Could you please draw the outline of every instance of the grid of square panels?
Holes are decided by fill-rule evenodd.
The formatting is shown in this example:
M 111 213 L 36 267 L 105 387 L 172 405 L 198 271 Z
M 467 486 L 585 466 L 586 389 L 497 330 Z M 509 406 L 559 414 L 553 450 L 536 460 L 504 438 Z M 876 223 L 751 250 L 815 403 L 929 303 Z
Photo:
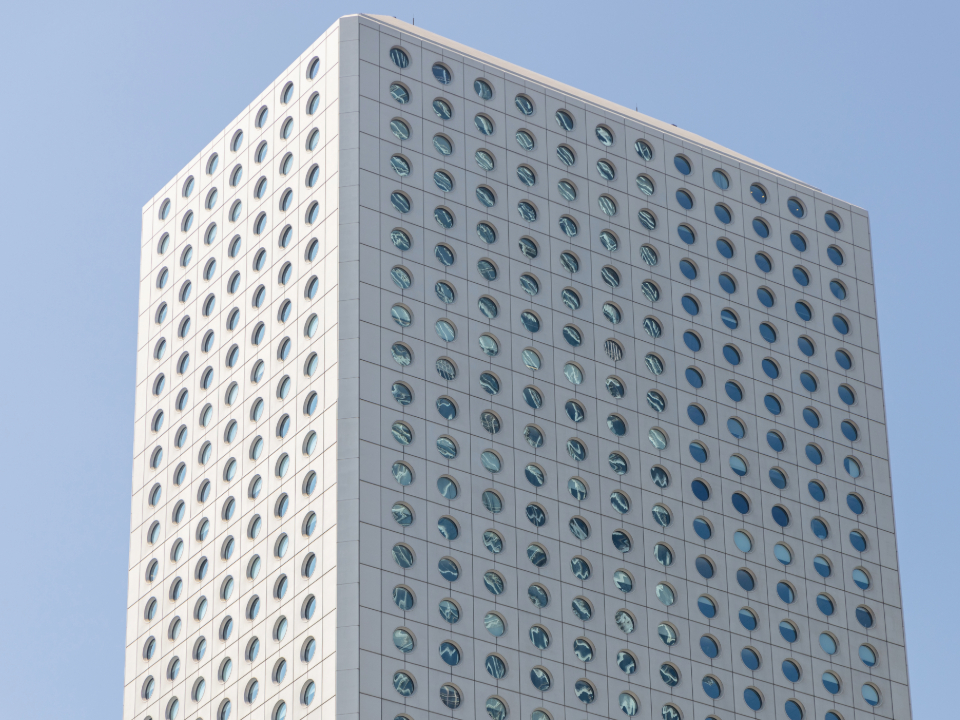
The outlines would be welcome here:
M 361 337 L 381 355 L 363 361 L 362 426 L 379 428 L 363 452 L 370 501 L 362 512 L 361 562 L 375 569 L 361 604 L 382 613 L 379 667 L 362 690 L 389 699 L 384 710 L 417 719 L 425 712 L 447 713 L 459 701 L 479 714 L 563 717 L 591 697 L 602 714 L 672 704 L 677 713 L 751 713 L 755 699 L 785 712 L 790 699 L 810 712 L 835 705 L 842 716 L 870 707 L 858 696 L 864 682 L 888 688 L 882 659 L 867 667 L 858 654 L 865 643 L 881 658 L 886 650 L 880 568 L 892 554 L 889 496 L 874 493 L 872 442 L 883 442 L 883 416 L 871 364 L 877 362 L 869 256 L 855 245 L 853 213 L 781 177 L 722 158 L 507 73 L 445 51 L 380 35 L 375 57 L 361 57 L 361 261 L 372 272 L 362 280 Z M 863 553 L 848 542 L 855 529 L 868 539 Z M 839 693 L 823 681 L 824 671 L 839 677 Z M 864 591 L 851 573 L 858 567 L 870 583 Z M 839 313 L 849 326 L 842 336 L 831 319 Z M 856 619 L 861 608 L 870 608 L 870 629 Z M 858 431 L 853 442 L 840 429 L 845 420 Z M 745 513 L 735 509 L 734 492 L 750 505 Z M 841 348 L 851 360 L 847 369 L 835 361 Z M 852 390 L 853 404 L 841 399 L 840 387 Z
M 336 96 L 338 42 L 321 39 L 194 161 L 145 210 L 138 365 L 137 440 L 133 502 L 126 717 L 233 717 L 322 704 L 335 690 L 321 680 L 335 648 L 334 595 L 322 589 L 329 584 L 337 502 L 334 492 L 337 332 L 336 226 L 329 227 L 331 187 L 335 196 L 337 142 Z

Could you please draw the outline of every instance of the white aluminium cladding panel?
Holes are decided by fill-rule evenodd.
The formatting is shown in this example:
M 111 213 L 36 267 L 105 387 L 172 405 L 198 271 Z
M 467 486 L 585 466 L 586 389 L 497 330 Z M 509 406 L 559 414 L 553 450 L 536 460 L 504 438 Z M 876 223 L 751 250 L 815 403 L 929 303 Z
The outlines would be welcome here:
M 668 702 L 684 717 L 782 717 L 788 702 L 798 702 L 807 717 L 910 717 L 867 214 L 720 146 L 387 17 L 343 17 L 144 208 L 125 705 L 125 718 L 167 718 L 175 700 L 180 718 L 217 718 L 229 700 L 232 717 L 275 718 L 282 701 L 288 719 L 314 715 L 371 718 L 493 717 L 502 709 L 512 718 L 621 717 L 621 703 L 637 702 L 643 717 L 657 717 Z M 755 673 L 743 666 L 739 652 L 749 645 L 763 660 Z M 411 653 L 400 652 L 391 638 L 402 627 L 415 639 Z M 711 661 L 699 648 L 703 634 L 717 639 L 721 653 Z M 441 577 L 437 564 L 445 557 L 460 568 L 456 582 Z M 503 465 L 500 473 L 486 472 L 479 459 L 489 449 Z M 456 326 L 457 338 L 446 342 L 434 329 L 441 318 Z M 460 663 L 452 667 L 440 657 L 441 642 L 459 649 Z M 758 715 L 747 707 L 744 692 L 752 687 L 765 704 Z M 504 633 L 495 638 L 484 625 L 493 612 L 504 620 Z M 537 543 L 547 554 L 543 567 L 531 565 L 526 551 Z M 394 81 L 408 89 L 410 102 L 399 106 L 389 92 Z M 395 382 L 409 388 L 410 404 L 398 405 L 390 391 Z M 869 668 L 857 657 L 860 645 L 873 647 L 879 660 Z M 399 367 L 390 351 L 398 342 L 410 352 L 410 364 Z M 664 568 L 653 555 L 657 544 L 670 548 L 674 562 Z M 821 650 L 820 634 L 830 633 L 840 649 L 831 657 Z M 535 112 L 525 117 L 513 102 L 519 92 L 530 98 Z M 503 677 L 493 678 L 485 667 L 490 655 L 504 661 Z M 414 481 L 400 486 L 391 469 L 405 462 Z M 493 96 L 483 101 L 472 89 L 477 77 L 489 82 Z M 494 597 L 483 579 L 498 572 L 505 591 Z M 527 480 L 526 466 L 540 467 L 546 481 L 537 488 Z M 458 375 L 448 381 L 437 374 L 437 360 L 448 360 Z M 788 658 L 803 670 L 791 684 L 780 669 Z M 657 628 L 666 623 L 677 636 L 674 646 L 663 646 Z M 444 62 L 453 82 L 441 86 L 430 70 Z M 836 605 L 829 618 L 818 611 L 817 596 L 826 594 Z M 398 586 L 416 603 L 404 612 L 393 601 Z M 544 608 L 527 599 L 534 583 L 550 598 Z M 738 569 L 748 570 L 757 587 L 748 592 L 737 583 Z M 788 643 L 778 629 L 786 619 L 797 628 L 798 640 Z M 637 671 L 626 675 L 617 664 L 622 652 L 633 656 Z M 441 476 L 457 483 L 456 499 L 439 494 Z M 495 229 L 497 240 L 487 244 L 476 232 L 480 221 Z M 696 570 L 699 558 L 710 558 L 715 576 L 706 580 Z M 869 682 L 881 701 L 871 710 L 860 694 Z M 701 597 L 711 597 L 719 611 L 708 619 L 699 610 Z M 738 619 L 746 606 L 759 618 L 752 633 Z M 752 551 L 740 552 L 733 539 L 739 529 L 751 538 Z M 792 562 L 784 567 L 773 553 L 778 542 L 791 550 Z M 734 491 L 750 498 L 748 514 L 732 509 Z M 714 676 L 723 694 L 711 700 L 701 682 Z M 820 681 L 828 670 L 841 680 L 835 696 Z M 528 506 L 541 507 L 545 521 L 539 528 L 528 521 Z M 855 528 L 868 538 L 864 553 L 847 541 Z M 535 625 L 552 641 L 542 650 L 530 641 Z M 412 60 L 401 70 L 389 58 L 397 46 Z M 496 357 L 480 351 L 482 334 L 498 342 Z M 843 499 L 854 492 L 866 508 L 856 516 Z M 615 491 L 631 502 L 623 515 L 610 505 Z M 414 564 L 399 568 L 392 549 L 399 544 Z M 669 688 L 660 674 L 670 662 L 680 681 Z M 521 361 L 526 348 L 542 359 L 536 372 Z M 410 445 L 397 445 L 393 424 L 409 429 Z M 571 438 L 586 448 L 582 462 L 567 454 Z M 445 98 L 454 114 L 443 121 L 432 107 Z M 813 572 L 818 556 L 833 566 L 827 579 Z M 714 168 L 725 172 L 730 187 L 720 190 L 711 178 Z M 747 428 L 739 441 L 727 429 L 730 416 Z M 776 588 L 787 582 L 797 599 L 785 605 Z M 860 431 L 853 443 L 840 434 L 845 419 Z M 576 693 L 586 681 L 595 696 L 589 708 Z M 671 513 L 667 528 L 653 520 L 657 504 Z M 413 281 L 403 290 L 391 280 L 398 267 Z M 696 517 L 713 530 L 706 541 L 693 532 Z M 404 252 L 391 239 L 399 228 L 412 240 Z M 803 450 L 813 443 L 825 458 L 814 466 Z M 447 623 L 438 608 L 459 608 L 460 622 Z M 851 581 L 857 567 L 871 579 L 865 591 Z M 564 340 L 569 325 L 584 338 L 576 349 Z M 669 608 L 657 599 L 663 584 L 677 597 Z M 692 494 L 695 479 L 712 491 L 705 502 Z M 550 690 L 535 689 L 530 672 L 550 678 Z M 445 707 L 440 694 L 460 693 L 460 708 Z M 522 129 L 536 141 L 528 152 L 514 138 Z M 700 389 L 685 380 L 691 366 L 705 377 Z M 611 376 L 626 388 L 620 399 L 606 391 Z M 734 454 L 749 468 L 741 478 L 728 465 Z M 613 532 L 630 539 L 630 552 L 617 552 Z M 574 127 L 566 132 L 553 118 L 563 108 Z M 524 388 L 538 390 L 538 408 L 524 404 Z M 403 142 L 390 130 L 393 119 L 408 124 Z M 842 347 L 854 361 L 846 371 L 834 359 Z M 748 188 L 761 184 L 768 202 L 756 204 Z M 570 421 L 567 402 L 580 403 L 582 422 Z M 685 177 L 672 162 L 679 153 L 692 164 Z M 831 322 L 839 313 L 852 330 L 841 336 Z M 724 359 L 728 344 L 742 354 L 735 368 Z M 440 438 L 452 441 L 457 457 L 440 455 Z M 811 534 L 815 518 L 830 531 L 823 541 Z M 639 138 L 653 150 L 649 161 L 633 150 Z M 451 143 L 448 157 L 435 152 L 438 134 Z M 826 490 L 820 503 L 807 490 L 814 479 Z M 692 442 L 701 442 L 708 459 L 694 463 Z M 686 408 L 698 405 L 706 421 L 697 427 Z M 522 237 L 538 247 L 536 258 L 520 252 Z M 434 221 L 440 207 L 451 213 L 449 229 Z M 812 393 L 799 380 L 804 370 L 818 379 Z M 570 477 L 583 482 L 583 498 L 568 492 Z M 727 259 L 715 243 L 722 236 L 736 251 Z M 439 533 L 440 520 L 460 533 L 449 541 Z M 724 390 L 735 381 L 744 398 L 735 403 Z M 776 431 L 786 446 L 776 453 L 766 440 Z M 779 467 L 788 481 L 779 489 L 768 478 Z M 856 479 L 844 469 L 848 456 L 863 469 Z M 790 517 L 785 528 L 771 519 L 776 506 Z M 764 375 L 763 359 L 774 360 L 780 377 Z M 789 213 L 790 197 L 803 203 L 804 218 Z M 647 439 L 656 428 L 667 442 L 658 450 Z M 261 603 L 255 621 L 245 617 L 255 594 Z M 855 619 L 864 607 L 873 614 L 871 629 Z M 520 202 L 536 210 L 536 221 L 521 219 Z M 623 422 L 622 437 L 607 429 L 611 415 Z M 727 206 L 733 221 L 720 223 L 715 204 Z M 270 107 L 265 128 L 254 125 L 261 106 Z M 567 381 L 568 365 L 583 373 L 579 386 Z M 623 457 L 624 475 L 607 462 L 613 452 Z M 305 111 L 315 90 L 322 100 L 313 116 Z M 289 179 L 279 171 L 288 150 L 293 158 Z M 283 452 L 291 459 L 282 479 L 275 472 Z M 394 171 L 394 155 L 411 168 L 403 178 Z M 771 229 L 764 239 L 752 229 L 756 217 Z M 481 135 L 476 115 L 489 119 L 493 133 Z M 841 385 L 854 391 L 852 406 L 839 400 Z M 816 430 L 803 420 L 806 407 L 821 420 Z M 309 579 L 302 573 L 311 552 L 318 564 Z M 401 214 L 391 200 L 397 191 L 410 206 Z M 454 295 L 448 304 L 435 291 L 442 281 Z M 797 348 L 802 336 L 816 349 L 809 358 Z M 218 639 L 227 616 L 233 621 L 229 641 Z M 809 322 L 795 313 L 800 300 L 812 309 Z M 601 123 L 611 132 L 609 147 L 594 132 Z M 478 149 L 493 159 L 493 169 L 478 166 Z M 192 659 L 201 635 L 207 645 L 201 662 Z M 826 226 L 828 210 L 840 218 L 840 232 Z M 723 309 L 739 319 L 735 329 L 720 321 Z M 194 617 L 201 595 L 209 603 L 202 621 Z M 545 440 L 539 448 L 527 444 L 533 427 Z M 624 634 L 616 618 L 631 618 L 635 632 Z M 601 159 L 614 170 L 612 180 L 597 174 Z M 723 291 L 721 273 L 736 280 L 735 292 Z M 288 211 L 279 206 L 287 187 L 295 191 Z M 764 321 L 777 330 L 772 343 L 759 330 Z M 225 684 L 217 679 L 228 657 L 233 667 Z M 244 171 L 236 189 L 228 182 L 238 163 Z M 830 294 L 830 281 L 842 283 L 845 300 Z M 229 145 L 238 128 L 245 136 L 237 153 Z M 765 396 L 775 396 L 783 409 L 774 417 Z M 257 461 L 249 457 L 259 435 L 265 443 Z M 255 514 L 262 522 L 256 539 L 247 535 Z M 687 190 L 693 207 L 681 207 L 676 191 Z M 600 242 L 603 230 L 618 243 L 614 252 Z M 281 600 L 274 593 L 282 574 L 289 588 Z M 219 198 L 211 211 L 203 206 L 213 186 Z M 219 226 L 216 240 L 203 242 L 211 221 Z M 775 301 L 768 309 L 757 298 L 764 287 Z M 318 516 L 313 533 L 302 532 L 310 512 Z M 212 524 L 204 541 L 196 537 L 204 517 Z M 321 60 L 316 78 L 305 75 L 314 56 Z M 682 223 L 696 240 L 688 245 L 677 234 Z M 275 553 L 284 532 L 290 540 L 282 559 Z M 228 576 L 234 581 L 229 600 L 219 598 Z M 284 338 L 292 341 L 286 361 L 277 356 Z M 246 576 L 255 555 L 261 560 L 255 580 Z M 260 645 L 253 663 L 245 660 L 254 637 Z M 288 115 L 295 122 L 289 139 L 280 136 Z M 803 235 L 807 250 L 797 251 L 790 233 Z M 254 196 L 261 175 L 268 181 L 263 199 Z M 210 388 L 201 386 L 206 367 L 215 368 Z M 303 613 L 312 594 L 318 607 L 308 620 Z M 768 273 L 755 264 L 758 252 L 770 259 Z M 176 369 L 185 351 L 192 357 L 182 376 Z M 292 423 L 283 439 L 276 435 L 286 414 Z M 281 616 L 288 622 L 281 642 L 274 635 Z M 310 353 L 317 353 L 317 369 L 304 375 Z M 205 169 L 214 151 L 220 162 L 212 176 Z M 277 397 L 285 375 L 292 382 L 286 398 Z M 265 403 L 258 421 L 250 418 L 258 397 Z M 303 443 L 313 431 L 318 443 L 307 455 Z M 235 199 L 243 202 L 237 222 L 229 220 Z M 159 468 L 149 467 L 156 448 L 164 448 Z M 158 601 L 153 620 L 144 618 L 151 597 Z M 281 99 L 288 81 L 296 89 L 287 105 Z M 590 536 L 570 534 L 574 517 Z M 181 189 L 191 175 L 196 185 L 187 199 Z M 320 132 L 314 150 L 305 144 L 313 128 Z M 256 361 L 264 361 L 263 377 L 251 380 Z M 590 578 L 573 575 L 575 558 Z M 305 186 L 315 163 L 319 181 Z M 312 471 L 317 488 L 303 492 Z M 192 328 L 177 337 L 187 314 Z M 238 470 L 224 480 L 231 457 Z M 276 517 L 283 494 L 290 507 Z M 800 286 L 795 267 L 811 279 Z
M 794 702 L 806 717 L 910 717 L 910 711 L 867 213 L 718 146 L 392 19 L 359 15 L 358 134 L 359 175 L 350 190 L 350 232 L 359 237 L 359 673 L 345 668 L 339 695 L 359 693 L 360 718 L 502 717 L 535 718 L 619 717 L 636 702 L 641 717 L 659 717 L 668 704 L 683 718 L 788 717 Z M 700 637 L 714 638 L 721 650 L 713 660 L 701 650 Z M 756 651 L 761 665 L 752 672 L 741 659 L 744 647 Z M 476 78 L 488 82 L 493 94 L 485 100 L 473 89 Z M 524 350 L 535 350 L 541 365 L 534 371 L 523 360 Z M 442 62 L 451 82 L 439 83 L 430 68 Z M 801 669 L 795 683 L 783 674 L 788 659 Z M 455 498 L 438 490 L 445 477 L 459 489 Z M 519 93 L 535 108 L 525 116 L 514 102 Z M 480 459 L 486 450 L 502 467 L 494 473 Z M 457 332 L 444 338 L 434 328 L 445 319 Z M 530 587 L 539 586 L 548 604 L 530 602 Z M 749 500 L 746 514 L 734 509 L 734 492 Z M 530 563 L 534 545 L 545 551 L 545 565 Z M 398 47 L 410 61 L 401 69 L 390 57 Z M 826 671 L 840 680 L 836 694 L 821 679 Z M 853 530 L 867 538 L 862 552 L 849 541 Z M 453 111 L 446 120 L 432 106 L 438 98 Z M 498 637 L 484 627 L 494 617 L 504 622 Z M 871 667 L 860 659 L 861 645 L 878 657 Z M 865 506 L 857 515 L 845 499 L 853 493 Z M 758 619 L 755 630 L 743 625 L 745 607 Z M 494 230 L 495 242 L 481 239 L 480 222 Z M 684 176 L 673 161 L 679 154 L 692 166 Z M 879 705 L 867 704 L 864 687 L 878 691 Z M 530 466 L 543 474 L 542 486 L 527 480 Z M 858 431 L 852 442 L 840 430 L 844 420 Z M 555 120 L 560 109 L 570 114 L 572 130 Z M 697 388 L 686 378 L 693 367 L 704 378 Z M 636 140 L 647 142 L 653 157 L 637 154 Z M 842 348 L 853 362 L 846 370 L 836 360 Z M 622 398 L 608 391 L 611 378 L 623 385 Z M 534 141 L 527 150 L 515 138 L 521 130 Z M 731 433 L 731 417 L 745 428 L 741 439 Z M 801 203 L 803 218 L 789 211 L 790 198 Z M 694 482 L 710 490 L 708 500 L 694 494 Z M 713 170 L 723 171 L 729 187 L 717 186 Z M 676 598 L 671 606 L 660 601 L 666 586 Z M 840 334 L 833 316 L 845 319 L 850 331 Z M 812 481 L 825 491 L 822 501 L 810 494 Z M 823 522 L 827 537 L 815 536 L 813 521 Z M 827 226 L 827 212 L 839 219 L 838 232 Z M 720 252 L 720 237 L 734 250 L 730 258 Z M 610 145 L 595 133 L 600 125 L 609 130 Z M 399 119 L 410 131 L 393 132 Z
M 272 717 L 284 702 L 288 718 L 333 714 L 336 681 L 337 423 L 339 347 L 339 23 L 331 27 L 144 207 L 124 706 L 124 718 Z

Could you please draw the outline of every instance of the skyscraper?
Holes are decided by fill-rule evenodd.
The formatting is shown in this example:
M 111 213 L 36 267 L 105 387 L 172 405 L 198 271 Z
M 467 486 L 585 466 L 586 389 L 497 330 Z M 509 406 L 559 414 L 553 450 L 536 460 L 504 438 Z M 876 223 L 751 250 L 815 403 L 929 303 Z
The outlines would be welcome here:
M 387 17 L 342 17 L 145 205 L 143 224 L 124 717 L 131 720 L 516 718 L 530 720 L 637 717 L 691 720 L 909 718 L 910 708 L 867 212 L 698 136 Z

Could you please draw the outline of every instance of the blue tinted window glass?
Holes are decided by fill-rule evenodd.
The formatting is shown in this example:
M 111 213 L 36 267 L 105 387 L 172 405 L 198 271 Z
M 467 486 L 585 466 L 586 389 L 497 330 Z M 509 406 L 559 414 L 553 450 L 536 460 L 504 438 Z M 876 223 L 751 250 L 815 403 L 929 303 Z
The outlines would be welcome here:
M 701 408 L 695 405 L 689 405 L 687 411 L 688 416 L 693 423 L 699 426 L 705 424 L 706 420 L 705 414 Z
M 729 462 L 731 468 L 737 475 L 742 477 L 746 475 L 747 471 L 747 467 L 745 461 L 738 455 L 731 455 Z
M 452 76 L 449 70 L 444 66 L 438 63 L 433 65 L 432 72 L 436 80 L 445 85 L 450 83 L 452 79 Z
M 795 304 L 795 310 L 800 319 L 808 323 L 812 318 L 812 309 L 804 302 L 798 300 Z
M 732 276 L 725 274 L 721 274 L 719 277 L 719 283 L 721 287 L 726 293 L 731 294 L 736 291 L 736 283 Z
M 845 420 L 841 422 L 841 430 L 843 434 L 849 441 L 853 442 L 857 440 L 859 435 L 857 428 L 852 422 Z
M 814 518 L 810 524 L 811 530 L 818 539 L 823 540 L 827 538 L 829 533 L 828 529 L 824 521 L 818 518 Z
M 809 392 L 816 392 L 818 385 L 816 378 L 810 373 L 805 371 L 800 374 L 801 385 Z
M 701 349 L 702 345 L 701 341 L 697 335 L 692 332 L 688 331 L 683 333 L 683 340 L 686 346 L 693 352 L 697 352 Z
M 824 557 L 818 556 L 814 558 L 813 563 L 815 571 L 822 577 L 829 577 L 832 573 L 832 568 L 829 561 Z
M 757 253 L 755 256 L 755 261 L 758 267 L 761 271 L 765 273 L 769 273 L 772 269 L 772 263 L 769 257 L 762 253 Z
M 789 621 L 781 621 L 779 625 L 780 634 L 787 642 L 792 643 L 796 642 L 798 638 L 798 632 L 796 627 Z
M 405 51 L 399 48 L 393 48 L 390 52 L 390 56 L 395 65 L 396 65 L 402 69 L 407 67 L 409 63 L 409 58 Z M 313 66 L 311 66 L 311 70 L 313 70 Z
M 789 515 L 785 508 L 778 505 L 773 507 L 771 511 L 771 514 L 775 522 L 781 527 L 786 527 L 789 523 Z
M 674 159 L 674 165 L 679 172 L 684 175 L 689 175 L 692 171 L 691 163 L 684 157 L 680 155 L 676 155 Z
M 729 418 L 727 421 L 727 427 L 729 432 L 737 439 L 742 439 L 745 435 L 745 427 L 737 418 Z
M 757 296 L 762 305 L 769 308 L 773 306 L 775 301 L 772 292 L 766 288 L 759 288 L 757 291 Z
M 835 607 L 833 602 L 828 596 L 821 594 L 817 596 L 816 601 L 818 609 L 825 615 L 830 616 L 834 613 Z
M 851 388 L 845 385 L 841 385 L 838 389 L 838 394 L 840 398 L 845 404 L 849 405 L 853 405 L 855 402 L 855 395 Z
M 696 238 L 693 229 L 684 224 L 680 224 L 677 231 L 680 238 L 683 242 L 690 245 L 694 244 Z
M 728 224 L 732 221 L 732 216 L 728 208 L 720 203 L 715 206 L 715 214 L 718 219 L 721 223 Z
M 725 326 L 731 329 L 736 329 L 739 325 L 739 321 L 735 313 L 729 309 L 723 309 L 721 312 L 721 319 Z
M 847 504 L 851 511 L 858 515 L 862 514 L 864 511 L 863 501 L 857 495 L 850 493 L 847 497 Z
M 826 497 L 826 493 L 822 485 L 815 481 L 810 481 L 808 484 L 808 490 L 811 496 L 818 502 L 823 502 Z
M 827 253 L 829 258 L 835 265 L 839 266 L 843 265 L 844 261 L 844 257 L 842 252 L 836 246 L 832 246 L 828 248 Z
M 690 444 L 689 449 L 692 457 L 697 463 L 702 464 L 707 461 L 707 453 L 705 447 L 697 441 Z
M 863 590 L 869 589 L 871 583 L 868 575 L 862 568 L 855 568 L 852 572 L 852 577 L 856 585 Z
M 834 315 L 832 319 L 833 326 L 841 335 L 845 335 L 849 333 L 850 329 L 848 321 L 840 315 Z
M 703 376 L 701 374 L 696 368 L 686 368 L 685 375 L 686 379 L 690 385 L 698 389 L 702 387 L 704 382 Z
M 803 236 L 796 232 L 792 232 L 790 235 L 790 239 L 791 243 L 795 249 L 799 252 L 805 252 L 807 248 L 807 242 Z
M 702 636 L 699 643 L 701 649 L 704 654 L 711 658 L 716 658 L 719 654 L 719 646 L 716 641 L 708 636 Z
M 691 485 L 692 490 L 695 497 L 702 502 L 706 502 L 710 496 L 710 491 L 707 485 L 702 480 L 695 480 Z
M 852 546 L 859 552 L 865 552 L 867 548 L 867 544 L 865 536 L 859 531 L 854 530 L 850 533 L 849 538 Z
M 792 215 L 798 218 L 803 218 L 805 214 L 804 208 L 801 202 L 793 197 L 788 200 L 788 208 Z
M 717 611 L 717 607 L 713 600 L 706 596 L 700 596 L 698 599 L 698 608 L 703 615 L 708 618 L 712 618 L 716 616 Z M 709 567 L 709 563 L 703 557 L 698 560 L 703 560 Z
M 777 334 L 773 326 L 768 323 L 761 323 L 759 330 L 761 336 L 766 342 L 771 343 L 776 342 Z
M 712 535 L 712 529 L 706 520 L 702 518 L 696 518 L 693 522 L 693 527 L 696 533 L 700 538 L 705 540 L 710 538 Z
M 748 498 L 742 493 L 737 492 L 732 495 L 732 502 L 734 509 L 741 514 L 749 513 L 750 505 Z
M 798 340 L 798 347 L 803 354 L 808 357 L 813 356 L 815 350 L 814 346 L 812 342 L 809 338 L 801 336 Z
M 706 579 L 712 578 L 715 572 L 712 564 L 706 557 L 698 557 L 695 562 L 695 566 L 700 575 Z M 702 607 L 700 611 L 704 611 Z
M 772 395 L 766 395 L 764 398 L 764 404 L 766 408 L 772 415 L 779 415 L 782 411 L 782 405 L 778 398 Z
M 785 488 L 787 484 L 786 475 L 778 468 L 771 468 L 768 475 L 771 482 L 774 486 L 781 490 Z
M 839 232 L 841 228 L 840 218 L 833 212 L 826 212 L 824 216 L 825 222 L 830 229 L 835 232 Z
M 719 253 L 724 257 L 728 259 L 732 258 L 734 254 L 734 249 L 732 244 L 727 240 L 723 238 L 717 239 L 716 246 Z
M 778 366 L 771 358 L 765 358 L 761 364 L 765 374 L 772 379 L 775 379 L 779 377 L 780 371 Z
M 741 356 L 738 350 L 733 345 L 725 345 L 722 350 L 724 357 L 730 364 L 735 366 L 740 364 L 741 360 Z
M 835 357 L 836 361 L 843 369 L 847 370 L 851 369 L 852 365 L 852 359 L 848 353 L 843 350 L 838 349 L 835 353 Z
M 691 195 L 686 191 L 681 189 L 676 191 L 676 198 L 678 202 L 683 208 L 688 210 L 693 208 L 693 199 Z
M 805 449 L 805 453 L 810 462 L 817 466 L 823 463 L 823 456 L 821 450 L 816 446 L 812 444 L 808 444 Z
M 767 238 L 770 234 L 770 229 L 766 222 L 759 218 L 755 218 L 752 222 L 752 227 L 757 235 L 762 238 Z
M 699 314 L 700 310 L 698 302 L 692 296 L 686 295 L 681 298 L 681 303 L 685 311 L 689 314 L 694 316 Z
M 735 402 L 740 402 L 743 398 L 743 392 L 739 385 L 731 381 L 725 382 L 725 390 L 728 396 Z

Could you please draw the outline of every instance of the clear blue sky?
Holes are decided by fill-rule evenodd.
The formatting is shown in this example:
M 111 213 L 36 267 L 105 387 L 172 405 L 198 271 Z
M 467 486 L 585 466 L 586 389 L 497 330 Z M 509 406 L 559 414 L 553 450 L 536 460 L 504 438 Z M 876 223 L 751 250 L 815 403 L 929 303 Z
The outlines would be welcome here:
M 141 2 L 10 0 L 3 10 L 0 71 L 3 171 L 0 175 L 0 241 L 3 275 L 0 315 L 0 544 L 3 554 L 0 600 L 0 715 L 10 718 L 119 718 L 122 699 L 141 206 L 338 16 L 359 11 L 389 14 L 616 102 L 693 131 L 870 210 L 914 712 L 916 718 L 954 717 L 959 628 L 950 609 L 960 590 L 955 555 L 943 544 L 958 527 L 957 418 L 958 321 L 945 318 L 957 290 L 958 88 L 958 4 L 950 2 L 602 2 L 410 2 L 357 4 L 286 0 Z

